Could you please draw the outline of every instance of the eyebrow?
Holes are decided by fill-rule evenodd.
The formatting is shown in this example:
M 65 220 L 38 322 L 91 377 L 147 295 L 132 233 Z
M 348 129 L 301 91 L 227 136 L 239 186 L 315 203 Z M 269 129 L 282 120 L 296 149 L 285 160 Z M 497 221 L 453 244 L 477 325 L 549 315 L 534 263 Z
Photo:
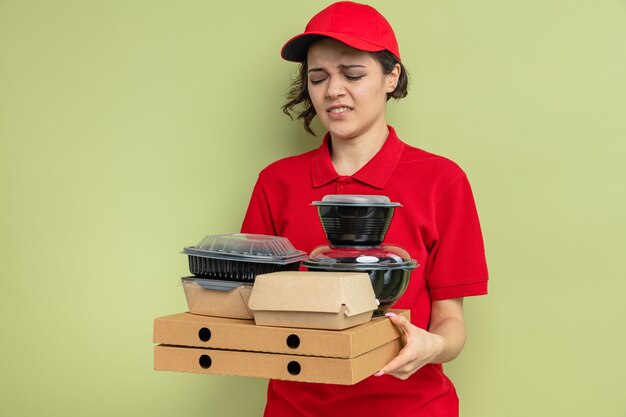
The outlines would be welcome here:
M 337 67 L 341 69 L 361 68 L 367 68 L 363 65 L 355 64 L 348 65 L 342 64 Z M 308 73 L 315 72 L 325 71 L 325 69 L 320 67 L 315 67 L 308 70 Z

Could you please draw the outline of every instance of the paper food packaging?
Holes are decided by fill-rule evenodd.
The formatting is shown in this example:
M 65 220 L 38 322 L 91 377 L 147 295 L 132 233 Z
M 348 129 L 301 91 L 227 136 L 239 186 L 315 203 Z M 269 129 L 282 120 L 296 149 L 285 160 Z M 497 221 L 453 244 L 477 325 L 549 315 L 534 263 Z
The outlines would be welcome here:
M 154 319 L 154 342 L 158 344 L 154 349 L 154 366 L 155 370 L 267 378 L 298 381 L 350 385 L 369 377 L 396 356 L 403 346 L 403 339 L 398 328 L 386 317 L 376 317 L 366 323 L 343 330 L 321 330 L 315 329 L 259 326 L 251 320 L 230 319 L 183 313 Z M 408 310 L 393 310 L 398 314 L 410 318 Z
M 369 275 L 364 272 L 308 272 L 284 271 L 257 276 L 248 304 L 257 325 L 286 327 L 328 329 L 340 330 L 368 322 L 372 317 L 373 312 L 378 306 Z
M 181 280 L 190 313 L 196 314 L 230 318 L 252 319 L 253 315 L 248 307 L 248 303 L 252 290 L 252 285 L 239 282 L 217 280 L 213 279 L 206 279 L 195 277 L 184 277 Z
M 346 385 L 352 385 L 370 376 L 396 356 L 401 348 L 401 341 L 397 339 L 355 358 L 347 359 L 279 354 L 215 349 L 187 348 L 163 345 L 155 346 L 155 369 L 159 370 L 267 378 L 296 381 Z
M 217 349 L 224 349 L 325 357 L 354 358 L 400 337 L 401 333 L 395 325 L 386 317 L 376 317 L 366 323 L 340 331 L 262 326 L 256 325 L 253 320 L 226 319 L 226 318 L 203 316 L 187 313 L 182 313 L 154 319 L 153 342 L 158 344 Z M 410 318 L 409 310 L 392 310 L 398 314 Z

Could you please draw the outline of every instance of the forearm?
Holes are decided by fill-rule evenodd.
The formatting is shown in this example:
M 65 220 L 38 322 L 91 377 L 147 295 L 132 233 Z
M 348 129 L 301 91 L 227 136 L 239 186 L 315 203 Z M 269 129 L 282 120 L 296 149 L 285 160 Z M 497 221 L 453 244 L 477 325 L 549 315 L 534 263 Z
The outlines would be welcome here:
M 429 332 L 442 337 L 440 351 L 435 357 L 432 362 L 435 363 L 444 363 L 449 362 L 456 358 L 459 355 L 463 348 L 466 340 L 466 329 L 463 321 L 455 317 L 448 317 L 437 321 L 429 327 Z

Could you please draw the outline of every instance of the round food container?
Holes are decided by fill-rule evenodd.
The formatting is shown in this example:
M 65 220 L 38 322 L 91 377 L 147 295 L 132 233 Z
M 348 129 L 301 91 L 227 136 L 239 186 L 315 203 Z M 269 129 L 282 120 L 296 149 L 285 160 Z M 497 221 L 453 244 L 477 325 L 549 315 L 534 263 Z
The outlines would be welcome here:
M 317 248 L 309 255 L 309 259 L 302 264 L 312 271 L 336 271 L 352 272 L 361 271 L 369 274 L 376 297 L 380 303 L 378 309 L 374 312 L 375 316 L 383 315 L 402 295 L 408 286 L 411 271 L 415 269 L 418 265 L 416 261 L 411 259 L 407 251 L 397 246 L 379 246 L 363 248 L 351 247 L 337 247 L 324 245 Z
M 375 246 L 382 243 L 394 213 L 395 207 L 400 207 L 400 203 L 391 202 L 388 197 L 379 195 L 325 195 L 321 201 L 315 201 L 311 204 L 317 207 L 319 216 L 328 241 L 335 246 Z

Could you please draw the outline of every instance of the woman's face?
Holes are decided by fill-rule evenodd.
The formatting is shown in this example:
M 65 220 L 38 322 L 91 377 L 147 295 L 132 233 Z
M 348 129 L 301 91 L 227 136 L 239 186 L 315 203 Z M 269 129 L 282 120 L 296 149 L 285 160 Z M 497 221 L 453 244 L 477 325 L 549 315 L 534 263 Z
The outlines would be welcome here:
M 355 49 L 333 39 L 323 39 L 313 44 L 309 49 L 307 59 L 308 66 L 307 85 L 310 98 L 320 120 L 334 139 L 349 139 L 367 136 L 367 132 L 375 132 L 382 128 L 386 129 L 385 113 L 387 94 L 395 89 L 400 70 L 399 64 L 390 74 L 384 74 L 380 65 L 370 53 Z

